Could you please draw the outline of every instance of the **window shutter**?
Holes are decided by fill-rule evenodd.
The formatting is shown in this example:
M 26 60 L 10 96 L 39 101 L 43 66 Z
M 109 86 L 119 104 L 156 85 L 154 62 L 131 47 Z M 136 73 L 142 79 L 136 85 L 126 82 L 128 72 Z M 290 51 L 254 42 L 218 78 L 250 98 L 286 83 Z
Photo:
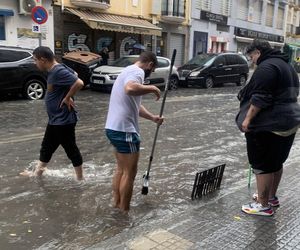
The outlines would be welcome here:
M 273 25 L 274 8 L 274 5 L 270 3 L 268 3 L 267 6 L 267 15 L 266 22 L 266 26 L 272 27 Z

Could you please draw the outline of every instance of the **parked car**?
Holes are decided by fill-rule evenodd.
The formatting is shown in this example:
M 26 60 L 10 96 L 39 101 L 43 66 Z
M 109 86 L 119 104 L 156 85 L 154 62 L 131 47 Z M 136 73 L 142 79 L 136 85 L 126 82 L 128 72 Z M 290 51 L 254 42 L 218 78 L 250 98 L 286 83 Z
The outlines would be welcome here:
M 0 46 L 0 93 L 21 93 L 24 97 L 29 99 L 34 100 L 40 99 L 44 97 L 46 89 L 46 73 L 39 71 L 35 64 L 31 50 L 24 49 L 15 47 L 10 47 Z
M 178 69 L 179 75 L 179 79 L 182 85 L 187 87 L 189 85 L 201 85 L 206 88 L 211 88 L 215 86 L 219 86 L 225 83 L 235 83 L 238 85 L 245 85 L 248 77 L 249 70 L 248 63 L 244 56 L 238 53 L 223 53 L 219 54 L 200 54 L 193 58 L 184 65 Z
M 110 91 L 116 79 L 121 72 L 126 67 L 135 63 L 138 59 L 139 55 L 128 55 L 130 56 L 125 56 L 118 59 L 110 66 L 101 66 L 94 69 L 90 82 L 90 88 L 94 90 L 99 90 Z M 145 84 L 153 84 L 159 87 L 164 86 L 168 79 L 170 67 L 170 59 L 162 57 L 157 57 L 158 62 L 158 66 L 148 79 L 145 82 Z M 173 67 L 172 72 L 170 83 L 170 89 L 177 89 L 178 85 L 178 73 L 176 67 Z
M 100 65 L 101 56 L 97 54 L 91 52 L 83 51 L 73 51 L 65 54 L 62 58 L 62 62 L 71 68 L 78 73 L 78 77 L 82 80 L 83 80 L 85 86 L 89 84 L 91 75 L 94 69 Z

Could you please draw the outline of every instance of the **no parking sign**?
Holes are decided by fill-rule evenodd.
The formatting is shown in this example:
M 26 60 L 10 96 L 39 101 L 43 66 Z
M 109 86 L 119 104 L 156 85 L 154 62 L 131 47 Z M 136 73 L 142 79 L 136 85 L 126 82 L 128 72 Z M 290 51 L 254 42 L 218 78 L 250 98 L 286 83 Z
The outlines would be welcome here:
M 37 6 L 33 8 L 31 12 L 31 16 L 33 21 L 38 24 L 42 24 L 46 22 L 48 18 L 48 14 L 46 9 L 44 7 L 40 6 Z

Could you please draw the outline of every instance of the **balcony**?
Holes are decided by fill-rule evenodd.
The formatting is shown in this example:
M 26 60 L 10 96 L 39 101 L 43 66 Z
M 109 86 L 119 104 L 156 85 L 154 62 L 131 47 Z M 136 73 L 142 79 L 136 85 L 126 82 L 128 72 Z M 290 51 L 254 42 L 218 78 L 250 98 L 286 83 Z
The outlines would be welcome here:
M 76 6 L 78 7 L 85 8 L 92 8 L 105 10 L 109 8 L 110 8 L 110 0 L 71 0 L 71 3 Z
M 166 12 L 162 11 L 162 17 L 161 15 L 162 20 L 175 23 L 181 23 L 185 21 L 184 13 L 178 13 L 170 12 Z
M 185 1 L 183 0 L 162 0 L 161 15 L 161 19 L 168 22 L 175 23 L 181 23 L 185 21 Z

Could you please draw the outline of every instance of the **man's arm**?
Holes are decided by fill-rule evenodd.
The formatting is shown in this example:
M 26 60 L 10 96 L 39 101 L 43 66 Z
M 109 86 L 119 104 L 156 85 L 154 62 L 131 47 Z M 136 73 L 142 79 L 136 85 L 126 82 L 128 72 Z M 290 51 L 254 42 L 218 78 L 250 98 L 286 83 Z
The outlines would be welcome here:
M 126 83 L 125 88 L 125 92 L 127 95 L 138 96 L 139 96 L 151 93 L 156 94 L 154 95 L 158 98 L 155 100 L 159 100 L 160 96 L 160 90 L 155 86 L 151 85 L 145 86 L 147 85 L 143 85 L 134 81 L 130 81 Z
M 251 104 L 249 109 L 244 120 L 242 124 L 242 129 L 244 132 L 248 132 L 249 130 L 248 128 L 251 121 L 260 111 L 262 109 L 258 107 L 252 104 Z
M 65 103 L 70 111 L 75 107 L 74 102 L 71 97 L 75 95 L 79 89 L 80 90 L 84 85 L 84 84 L 82 80 L 78 78 L 72 86 L 69 91 L 65 97 L 62 101 L 60 107 L 62 107 Z
M 164 118 L 157 115 L 154 115 L 150 112 L 142 105 L 140 106 L 139 115 L 140 117 L 150 120 L 160 125 L 163 123 L 164 119 Z

